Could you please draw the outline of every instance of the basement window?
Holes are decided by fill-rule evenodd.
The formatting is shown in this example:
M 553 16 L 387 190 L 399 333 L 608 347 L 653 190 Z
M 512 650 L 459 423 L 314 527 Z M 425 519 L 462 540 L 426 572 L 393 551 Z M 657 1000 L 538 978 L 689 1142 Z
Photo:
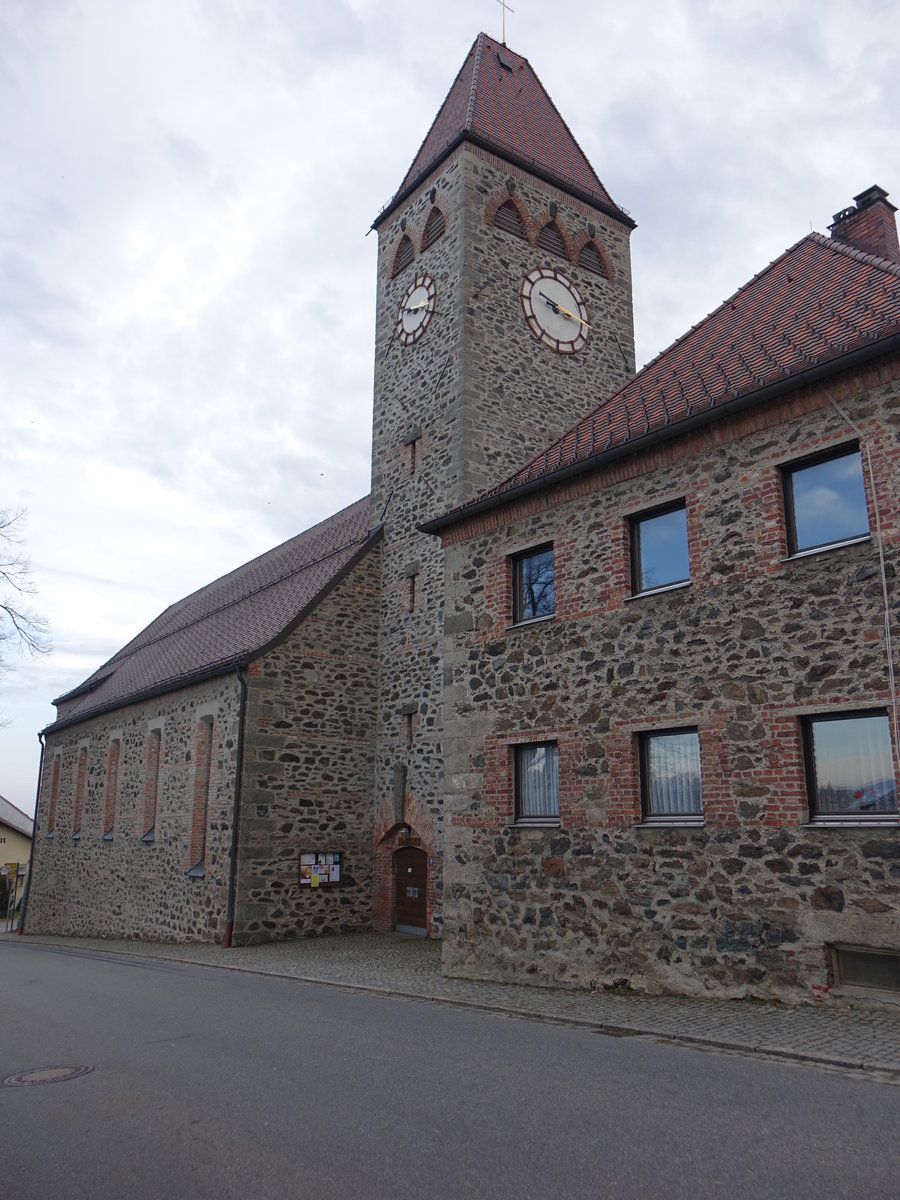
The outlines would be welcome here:
M 900 996 L 900 951 L 849 946 L 833 945 L 831 951 L 835 983 L 839 986 L 895 992 Z

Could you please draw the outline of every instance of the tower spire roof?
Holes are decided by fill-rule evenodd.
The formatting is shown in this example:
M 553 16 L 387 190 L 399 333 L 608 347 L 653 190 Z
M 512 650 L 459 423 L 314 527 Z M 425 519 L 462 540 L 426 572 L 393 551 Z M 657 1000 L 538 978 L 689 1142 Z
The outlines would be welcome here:
M 504 158 L 580 197 L 633 228 L 635 222 L 612 200 L 526 58 L 482 32 L 474 42 L 465 61 L 396 194 L 375 221 L 376 226 L 397 207 L 463 139 L 484 146 Z

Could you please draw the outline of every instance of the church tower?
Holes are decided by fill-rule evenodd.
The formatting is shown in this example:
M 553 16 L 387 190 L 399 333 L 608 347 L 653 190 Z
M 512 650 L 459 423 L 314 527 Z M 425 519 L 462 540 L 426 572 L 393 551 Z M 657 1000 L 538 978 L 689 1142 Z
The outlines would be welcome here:
M 375 926 L 441 935 L 443 557 L 437 540 L 418 531 L 420 524 L 496 486 L 628 379 L 635 370 L 629 237 L 635 222 L 613 202 L 526 59 L 480 33 L 399 189 L 373 223 L 379 238 L 378 259 L 371 521 L 384 529 L 380 633 L 381 672 L 376 756 Z

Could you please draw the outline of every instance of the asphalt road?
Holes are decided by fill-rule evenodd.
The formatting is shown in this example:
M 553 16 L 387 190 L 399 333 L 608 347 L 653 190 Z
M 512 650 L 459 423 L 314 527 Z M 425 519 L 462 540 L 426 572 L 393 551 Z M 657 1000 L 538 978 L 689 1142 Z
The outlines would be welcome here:
M 269 977 L 34 945 L 0 944 L 0 972 L 6 1000 L 0 1038 L 0 1079 L 40 1067 L 91 1066 L 92 1072 L 64 1082 L 0 1088 L 0 1172 L 4 1193 L 22 1200 L 118 1200 L 318 1198 L 325 1200 L 454 1200 L 458 1197 L 631 1200 L 702 1200 L 706 1197 L 895 1200 L 900 1188 L 900 1086 L 814 1068 L 691 1049 L 418 1002 L 396 1000 Z

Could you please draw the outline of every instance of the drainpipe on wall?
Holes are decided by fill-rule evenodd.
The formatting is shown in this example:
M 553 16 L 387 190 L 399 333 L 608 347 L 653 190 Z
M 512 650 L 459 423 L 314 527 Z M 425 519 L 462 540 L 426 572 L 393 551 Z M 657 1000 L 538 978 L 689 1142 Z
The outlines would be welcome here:
M 239 718 L 237 734 L 237 751 L 229 874 L 229 878 L 224 945 L 226 949 L 231 947 L 236 903 L 236 882 L 239 840 L 239 827 L 244 747 L 244 734 L 246 707 L 247 683 L 241 667 L 237 666 L 236 673 L 240 689 Z
M 36 792 L 33 828 L 29 858 L 29 866 L 25 889 L 22 899 L 22 906 L 18 926 L 18 933 L 20 936 L 23 932 L 27 908 L 27 903 L 32 881 L 33 869 L 34 849 L 37 837 L 40 795 L 45 746 L 42 732 L 38 733 L 41 749 L 37 787 Z

